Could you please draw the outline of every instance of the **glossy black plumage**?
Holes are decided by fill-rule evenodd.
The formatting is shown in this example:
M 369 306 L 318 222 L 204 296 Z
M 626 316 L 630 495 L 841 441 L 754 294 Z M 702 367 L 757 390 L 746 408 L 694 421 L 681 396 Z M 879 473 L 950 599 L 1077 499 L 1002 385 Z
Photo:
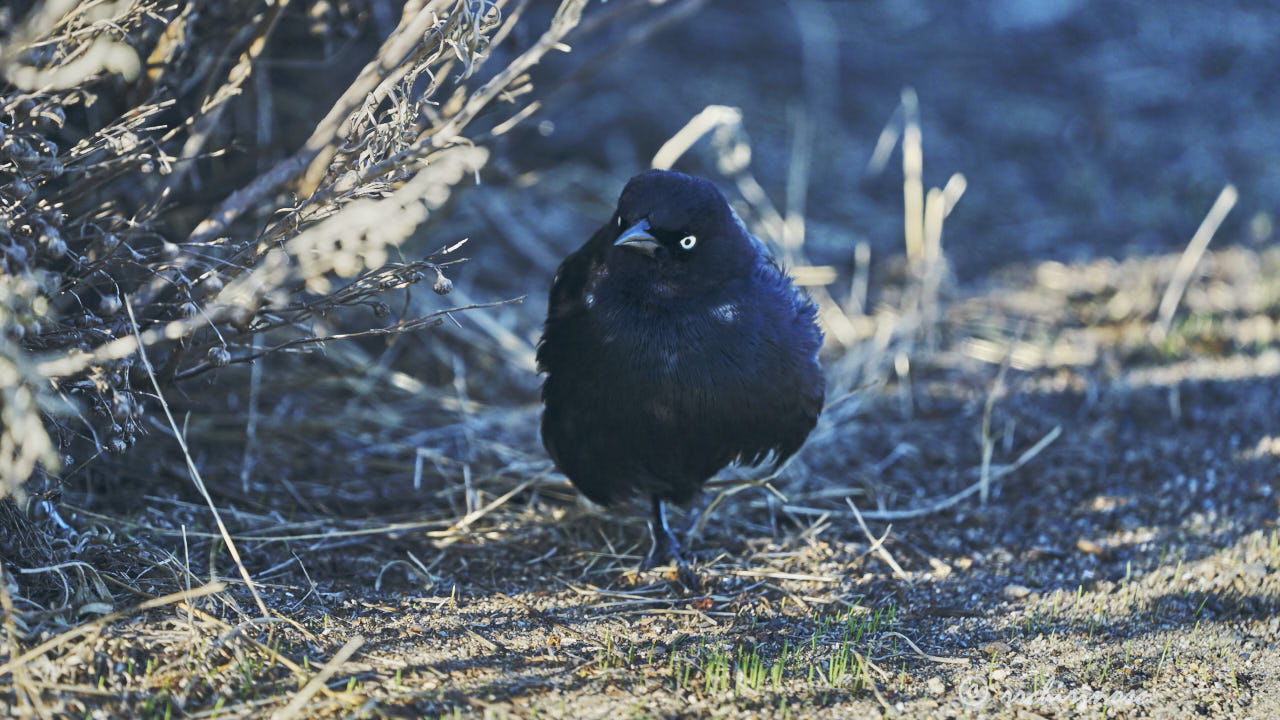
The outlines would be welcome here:
M 763 245 L 749 234 L 716 186 L 703 179 L 670 171 L 649 171 L 631 179 L 621 194 L 614 216 L 560 266 L 552 285 L 547 320 L 536 358 L 544 374 L 542 433 L 544 446 L 561 471 L 591 500 L 605 504 L 639 493 L 652 497 L 660 520 L 660 501 L 687 502 L 706 480 L 732 461 L 756 464 L 770 457 L 780 463 L 800 448 L 815 424 L 823 404 L 823 374 L 817 356 L 822 341 L 813 306 L 770 257 Z

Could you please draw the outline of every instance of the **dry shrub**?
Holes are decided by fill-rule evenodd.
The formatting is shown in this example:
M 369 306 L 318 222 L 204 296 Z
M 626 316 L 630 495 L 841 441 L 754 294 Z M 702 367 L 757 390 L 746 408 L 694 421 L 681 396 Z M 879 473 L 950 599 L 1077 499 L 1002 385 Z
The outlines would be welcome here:
M 345 308 L 369 307 L 379 319 L 393 314 L 379 295 L 425 282 L 442 295 L 453 289 L 446 272 L 460 242 L 438 242 L 441 250 L 423 258 L 405 258 L 398 247 L 487 162 L 488 151 L 468 138 L 473 120 L 501 98 L 514 106 L 496 113 L 499 122 L 519 114 L 528 71 L 576 25 L 587 0 L 564 0 L 551 18 L 526 19 L 525 5 L 492 0 L 410 0 L 401 7 L 379 0 L 124 2 L 92 3 L 50 0 L 0 11 L 0 410 L 0 496 L 18 493 L 27 479 L 107 453 L 125 453 L 149 424 L 153 396 L 172 383 L 288 348 L 329 341 L 318 319 Z M 267 75 L 267 61 L 285 64 L 312 50 L 336 56 L 343 44 L 358 46 L 372 34 L 384 38 L 371 59 L 337 98 L 307 105 Z M 503 46 L 503 64 L 491 73 L 483 66 L 516 23 L 541 24 L 521 51 Z M 278 156 L 285 111 L 311 129 L 291 155 Z M 438 323 L 439 317 L 398 317 L 368 333 L 400 333 Z M 331 95 L 328 68 L 320 62 L 310 76 L 316 98 Z M 140 342 L 158 371 L 154 386 L 138 359 Z M 257 119 L 249 133 L 242 115 Z

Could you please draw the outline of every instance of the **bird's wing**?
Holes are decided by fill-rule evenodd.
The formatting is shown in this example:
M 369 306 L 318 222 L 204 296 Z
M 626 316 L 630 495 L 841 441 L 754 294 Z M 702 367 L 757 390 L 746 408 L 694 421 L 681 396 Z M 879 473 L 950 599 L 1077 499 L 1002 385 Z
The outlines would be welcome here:
M 565 316 L 574 314 L 585 309 L 585 293 L 593 262 L 601 257 L 610 244 L 607 235 L 610 226 L 606 225 L 599 230 L 576 251 L 566 257 L 559 267 L 553 280 L 550 291 L 547 323 L 548 327 Z
M 557 270 L 550 289 L 547 318 L 542 336 L 537 347 L 536 360 L 539 371 L 548 374 L 542 389 L 542 398 L 546 404 L 542 421 L 542 434 L 544 446 L 557 465 L 563 467 L 562 456 L 557 445 L 562 433 L 555 431 L 562 419 L 562 403 L 551 402 L 553 397 L 564 397 L 552 392 L 552 384 L 558 382 L 562 389 L 567 381 L 572 386 L 572 377 L 557 380 L 567 365 L 571 367 L 582 345 L 577 333 L 584 325 L 581 316 L 587 312 L 585 296 L 592 265 L 607 249 L 610 240 L 607 226 L 598 231 L 576 251 L 565 258 Z

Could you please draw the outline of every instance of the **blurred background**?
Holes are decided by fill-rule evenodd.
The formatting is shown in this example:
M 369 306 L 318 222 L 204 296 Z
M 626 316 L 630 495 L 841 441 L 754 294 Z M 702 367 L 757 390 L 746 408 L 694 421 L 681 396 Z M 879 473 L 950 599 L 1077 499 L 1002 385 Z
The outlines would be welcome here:
M 776 204 L 785 207 L 794 157 L 804 155 L 806 241 L 822 259 L 848 271 L 852 244 L 866 239 L 880 259 L 901 251 L 901 172 L 898 160 L 870 178 L 867 170 L 881 129 L 890 123 L 903 88 L 912 86 L 919 97 L 926 185 L 942 186 L 953 172 L 961 172 L 970 180 L 963 205 L 947 223 L 947 256 L 960 282 L 979 281 L 1012 265 L 1039 260 L 1075 261 L 1102 256 L 1116 258 L 1181 250 L 1224 183 L 1236 182 L 1243 197 L 1217 243 L 1265 242 L 1279 188 L 1275 124 L 1280 112 L 1272 87 L 1280 70 L 1267 58 L 1278 19 L 1268 3 L 1140 3 L 1069 0 L 966 2 L 800 2 L 714 2 L 591 72 L 569 101 L 536 116 L 523 129 L 531 154 L 519 167 L 546 170 L 565 162 L 588 164 L 610 174 L 616 183 L 646 165 L 661 144 L 708 103 L 739 107 L 752 142 L 752 169 Z M 682 163 L 691 170 L 715 175 L 711 157 L 704 151 Z M 550 133 L 533 143 L 537 130 Z

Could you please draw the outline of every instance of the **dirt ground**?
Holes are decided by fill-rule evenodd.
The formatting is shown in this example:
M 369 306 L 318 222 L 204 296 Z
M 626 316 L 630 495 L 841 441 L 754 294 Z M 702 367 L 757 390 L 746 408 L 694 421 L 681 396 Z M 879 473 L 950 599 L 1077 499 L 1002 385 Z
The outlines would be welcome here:
M 1280 717 L 1280 254 L 1270 229 L 1280 188 L 1274 63 L 1260 61 L 1280 18 L 1266 6 L 1058 2 L 1015 13 L 1010 4 L 840 3 L 717 3 L 602 64 L 501 147 L 482 185 L 464 192 L 417 250 L 470 237 L 453 296 L 404 297 L 421 309 L 528 296 L 523 302 L 457 316 L 457 323 L 388 341 L 360 341 L 223 371 L 171 397 L 201 474 L 258 592 L 250 593 L 167 428 L 157 425 L 130 455 L 76 468 L 64 478 L 58 517 L 8 518 L 9 596 L 5 629 L 29 650 L 0 667 L 0 713 L 82 717 L 727 718 L 1151 718 Z M 829 405 L 807 446 L 774 477 L 733 468 L 678 518 L 694 551 L 701 588 L 683 587 L 671 569 L 637 570 L 648 544 L 644 507 L 589 508 L 554 469 L 538 442 L 537 378 L 530 361 L 554 264 L 607 216 L 621 183 L 706 104 L 740 106 L 752 153 L 751 173 L 785 217 L 803 222 L 802 262 L 824 304 Z M 916 87 L 924 136 L 925 188 L 963 172 L 968 186 L 946 222 L 940 266 L 903 259 L 903 174 L 899 150 L 879 173 L 865 167 L 907 84 Z M 1167 329 L 1157 313 L 1188 242 L 1227 181 L 1240 197 L 1192 273 Z M 679 166 L 740 189 L 705 140 Z M 765 203 L 734 195 L 756 231 L 776 244 Z M 38 691 L 32 708 L 13 684 Z

